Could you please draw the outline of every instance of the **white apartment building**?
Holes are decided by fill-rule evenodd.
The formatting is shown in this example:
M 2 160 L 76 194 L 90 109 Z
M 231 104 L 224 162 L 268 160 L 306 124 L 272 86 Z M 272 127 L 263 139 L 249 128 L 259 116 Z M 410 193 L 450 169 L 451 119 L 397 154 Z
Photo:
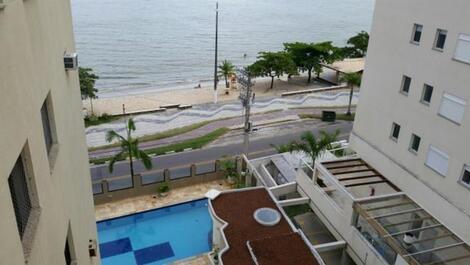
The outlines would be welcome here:
M 444 3 L 438 0 L 398 1 L 378 0 L 376 4 L 374 19 L 359 104 L 357 110 L 357 117 L 350 140 L 351 146 L 365 160 L 467 242 L 470 242 L 470 142 L 468 138 L 470 134 L 470 2 L 463 0 L 452 1 Z
M 313 165 L 292 155 L 284 154 L 248 161 L 247 183 L 267 186 L 275 194 L 285 191 L 280 199 L 285 206 L 308 201 L 311 208 L 335 238 L 326 244 L 313 246 L 322 254 L 322 249 L 341 248 L 351 259 L 341 258 L 340 264 L 364 264 L 465 265 L 470 264 L 470 145 L 470 112 L 468 104 L 470 95 L 470 2 L 463 0 L 446 2 L 434 0 L 396 1 L 377 0 L 355 122 L 349 143 L 322 155 Z M 296 191 L 298 198 L 291 199 L 285 195 L 287 191 Z
M 77 70 L 66 70 L 64 64 L 64 54 L 75 52 L 70 5 L 70 1 L 56 0 L 0 0 L 0 176 L 0 264 L 5 265 L 29 264 L 34 265 L 97 264 L 100 260 L 89 251 L 90 239 L 93 246 L 97 239 L 83 122 L 81 114 L 81 100 Z

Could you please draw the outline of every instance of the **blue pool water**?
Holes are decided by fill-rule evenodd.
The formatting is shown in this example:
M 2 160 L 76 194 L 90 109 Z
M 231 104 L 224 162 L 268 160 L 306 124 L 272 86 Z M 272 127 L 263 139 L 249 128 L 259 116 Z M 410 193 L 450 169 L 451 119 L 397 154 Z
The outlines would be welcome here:
M 101 260 L 103 265 L 120 265 L 165 264 L 209 251 L 212 247 L 212 221 L 208 210 L 206 198 L 172 206 L 98 222 L 97 227 L 100 246 Z

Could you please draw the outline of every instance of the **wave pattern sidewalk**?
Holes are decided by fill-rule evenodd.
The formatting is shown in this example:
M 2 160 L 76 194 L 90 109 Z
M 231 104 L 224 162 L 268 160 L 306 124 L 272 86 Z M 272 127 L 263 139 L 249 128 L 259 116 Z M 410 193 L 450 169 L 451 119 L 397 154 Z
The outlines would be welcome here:
M 236 102 L 221 105 L 215 104 L 210 104 L 198 105 L 193 108 L 172 113 L 158 113 L 142 114 L 134 116 L 137 129 L 133 136 L 137 137 L 162 132 L 167 130 L 181 127 L 200 122 L 225 118 L 234 117 L 240 117 L 243 113 L 243 109 L 240 103 Z M 296 107 L 320 107 L 343 106 L 348 104 L 349 96 L 349 92 L 326 92 L 319 94 L 312 94 L 288 98 L 274 98 L 266 100 L 260 100 L 255 102 L 252 107 L 253 114 L 282 109 L 283 110 Z M 91 127 L 86 129 L 87 142 L 89 147 L 106 145 L 105 136 L 106 132 L 113 129 L 119 133 L 124 132 L 125 128 L 124 118 L 123 120 Z M 355 92 L 352 103 L 356 105 L 359 94 Z

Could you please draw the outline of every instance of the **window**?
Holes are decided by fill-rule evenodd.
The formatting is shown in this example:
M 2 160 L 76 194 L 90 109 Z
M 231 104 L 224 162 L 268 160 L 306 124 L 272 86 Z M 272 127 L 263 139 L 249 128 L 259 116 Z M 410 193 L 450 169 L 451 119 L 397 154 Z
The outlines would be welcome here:
M 412 134 L 410 144 L 409 150 L 413 152 L 413 153 L 417 153 L 418 152 L 421 139 L 420 137 L 414 134 Z
M 27 183 L 25 170 L 23 164 L 21 155 L 16 162 L 11 172 L 8 180 L 13 206 L 15 213 L 16 221 L 21 240 L 22 239 L 29 219 L 32 208 L 32 206 Z
M 414 24 L 413 30 L 412 41 L 414 43 L 419 44 L 421 38 L 423 27 L 422 25 L 418 24 Z
M 53 144 L 54 143 L 53 138 L 51 126 L 50 113 L 47 102 L 48 100 L 46 99 L 43 104 L 41 108 L 41 116 L 43 128 L 44 136 L 45 143 L 47 152 L 49 154 Z
M 454 59 L 458 60 L 463 62 L 470 63 L 470 35 L 464 34 L 460 34 L 458 40 L 457 39 L 457 44 L 454 56 Z
M 427 84 L 424 84 L 423 90 L 421 98 L 421 102 L 427 104 L 428 104 L 432 101 L 431 100 L 433 89 L 433 87 Z
M 460 124 L 463 118 L 465 110 L 466 105 L 466 101 L 464 99 L 451 95 L 447 93 L 445 93 L 444 92 L 438 114 L 458 124 Z
M 400 91 L 405 94 L 409 94 L 408 93 L 410 89 L 411 82 L 411 78 L 407 76 L 403 76 L 402 81 L 401 89 Z
M 401 127 L 401 126 L 395 123 L 392 124 L 391 138 L 394 140 L 398 140 L 399 135 Z
M 425 164 L 429 167 L 434 170 L 438 173 L 444 176 L 446 176 L 448 169 L 448 164 L 449 158 L 447 154 L 433 146 L 430 146 L 428 152 Z
M 469 165 L 465 165 L 463 171 L 461 179 L 461 182 L 465 185 L 470 188 L 470 167 Z
M 438 29 L 436 33 L 436 36 L 434 46 L 435 49 L 442 50 L 444 49 L 447 33 L 447 31 L 446 30 Z

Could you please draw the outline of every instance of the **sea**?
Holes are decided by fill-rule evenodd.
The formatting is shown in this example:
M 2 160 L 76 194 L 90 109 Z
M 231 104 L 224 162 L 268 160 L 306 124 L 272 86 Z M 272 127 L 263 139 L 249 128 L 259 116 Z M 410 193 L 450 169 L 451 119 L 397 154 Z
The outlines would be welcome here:
M 96 84 L 99 97 L 115 97 L 176 89 L 192 88 L 199 84 L 208 85 L 212 81 L 214 70 L 215 22 L 216 2 L 211 0 L 72 0 L 72 9 L 75 38 L 80 67 L 91 67 L 100 77 Z M 258 53 L 262 51 L 278 51 L 283 49 L 283 43 L 299 41 L 304 42 L 331 41 L 336 45 L 345 45 L 346 40 L 362 30 L 370 31 L 375 0 L 219 0 L 219 20 L 218 61 L 229 60 L 237 66 L 245 66 L 255 61 Z

